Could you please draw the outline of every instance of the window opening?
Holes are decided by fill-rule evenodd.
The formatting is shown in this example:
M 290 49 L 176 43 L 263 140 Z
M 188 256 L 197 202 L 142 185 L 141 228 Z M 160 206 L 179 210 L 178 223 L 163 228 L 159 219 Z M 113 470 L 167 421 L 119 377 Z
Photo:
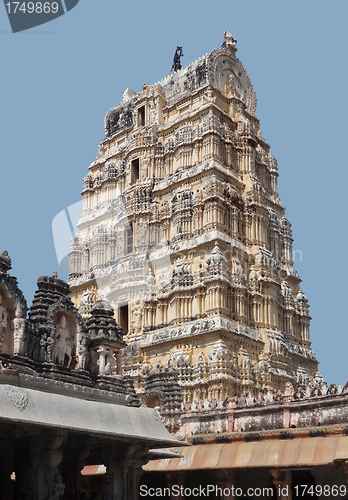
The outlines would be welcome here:
M 136 159 L 131 161 L 131 184 L 134 184 L 139 178 L 140 174 L 140 170 L 139 166 L 140 166 L 139 158 Z
M 138 126 L 145 126 L 145 106 L 143 106 L 138 109 Z
M 145 403 L 148 408 L 153 408 L 160 407 L 160 400 L 158 396 L 156 395 L 151 395 L 146 399 L 146 403 Z
M 125 253 L 128 254 L 133 252 L 133 226 L 131 222 L 129 225 L 125 227 Z
M 121 306 L 119 310 L 120 322 L 120 326 L 121 326 L 123 330 L 125 335 L 129 334 L 128 333 L 129 325 L 129 309 L 128 304 L 124 304 L 126 305 Z

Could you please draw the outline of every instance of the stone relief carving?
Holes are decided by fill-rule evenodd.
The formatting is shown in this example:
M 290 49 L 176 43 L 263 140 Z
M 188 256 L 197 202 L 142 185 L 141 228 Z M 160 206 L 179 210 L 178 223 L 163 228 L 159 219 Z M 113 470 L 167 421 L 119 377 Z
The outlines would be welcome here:
M 15 317 L 12 321 L 14 340 L 14 354 L 19 354 L 21 347 L 22 340 L 24 339 L 25 333 L 25 323 L 26 325 L 25 319 L 21 318 L 22 314 L 21 309 L 17 306 L 15 313 Z
M 80 335 L 79 338 L 77 349 L 77 364 L 76 368 L 81 370 L 85 370 L 86 368 L 87 348 L 87 339 L 85 335 Z
M 180 326 L 168 329 L 168 328 L 161 329 L 153 333 L 149 333 L 144 341 L 144 345 L 149 345 L 181 337 L 187 337 L 197 335 L 204 332 L 214 330 L 221 328 L 225 330 L 243 335 L 255 339 L 261 340 L 261 333 L 254 330 L 243 325 L 239 325 L 235 322 L 224 318 L 217 318 L 215 319 L 207 319 L 199 320 L 184 326 Z
M 134 305 L 132 315 L 133 316 L 132 323 L 133 328 L 135 333 L 139 332 L 140 331 L 142 326 L 143 306 L 141 302 L 142 301 L 137 301 Z
M 231 97 L 234 95 L 235 91 L 234 77 L 233 73 L 230 73 L 225 84 L 224 89 L 224 93 L 227 97 Z
M 167 362 L 168 368 L 183 368 L 191 365 L 190 364 L 192 351 L 192 345 L 187 344 L 183 345 L 179 345 L 175 347 L 172 351 L 170 356 Z
M 2 305 L 2 301 L 3 297 L 1 291 L 0 292 L 0 348 L 1 348 L 4 342 L 7 329 L 8 323 L 7 309 Z
M 232 355 L 232 354 L 223 341 L 220 341 L 216 342 L 213 348 L 208 354 L 209 361 L 213 363 L 213 362 L 217 362 L 222 360 L 227 361 L 231 359 Z
M 99 356 L 97 363 L 99 367 L 99 375 L 111 375 L 117 373 L 116 360 L 112 349 L 102 345 L 97 348 L 97 352 Z
M 92 287 L 92 288 L 85 291 L 81 299 L 79 311 L 83 319 L 85 320 L 89 317 L 90 311 L 97 298 L 97 291 L 96 287 Z
M 65 365 L 69 368 L 71 364 L 72 360 L 72 356 L 74 345 L 74 341 L 72 333 L 67 325 L 67 320 L 64 314 L 60 318 L 56 327 L 56 332 L 54 352 L 54 358 L 55 362 L 61 365 Z M 66 364 L 66 356 L 68 359 Z
M 224 40 L 223 44 L 227 47 L 231 48 L 232 47 L 236 47 L 237 41 L 237 39 L 227 31 L 226 31 L 222 34 L 224 34 Z
M 48 484 L 49 488 L 50 496 L 49 495 L 50 500 L 59 500 L 61 499 L 66 487 L 62 480 L 61 475 L 58 473 L 53 473 L 55 474 L 50 474 L 48 478 Z
M 259 406 L 279 404 L 282 405 L 284 401 L 308 400 L 317 398 L 330 397 L 347 396 L 348 392 L 348 382 L 344 385 L 338 386 L 332 383 L 328 389 L 326 382 L 322 382 L 322 378 L 319 372 L 317 378 L 320 382 L 320 384 L 307 385 L 303 390 L 299 384 L 296 388 L 289 381 L 286 385 L 284 391 L 273 391 L 269 390 L 264 393 L 255 394 L 251 392 L 247 394 L 242 394 L 238 397 L 228 397 L 224 399 L 220 398 L 219 400 L 210 399 L 195 401 L 191 406 L 187 406 L 186 411 L 191 412 L 204 411 L 213 408 L 220 409 L 225 408 L 229 409 L 240 408 L 247 406 Z M 183 409 L 185 412 L 185 407 L 183 404 Z
M 11 402 L 16 408 L 22 412 L 27 408 L 29 400 L 27 393 L 23 390 L 18 389 L 13 387 L 6 387 L 5 389 L 8 396 Z

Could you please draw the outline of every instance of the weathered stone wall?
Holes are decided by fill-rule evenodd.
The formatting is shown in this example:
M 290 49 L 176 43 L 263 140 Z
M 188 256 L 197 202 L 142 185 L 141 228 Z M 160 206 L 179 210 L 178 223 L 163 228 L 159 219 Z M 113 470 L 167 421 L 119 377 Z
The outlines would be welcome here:
M 255 397 L 228 398 L 224 400 L 203 401 L 190 405 L 184 405 L 181 417 L 181 426 L 177 435 L 186 436 L 190 439 L 195 436 L 206 435 L 210 440 L 212 435 L 218 440 L 222 438 L 222 434 L 255 433 L 264 433 L 268 431 L 289 431 L 284 436 L 291 435 L 291 429 L 308 429 L 309 436 L 324 435 L 328 426 L 344 427 L 343 433 L 348 433 L 348 395 L 346 386 L 337 387 L 333 385 L 329 389 L 325 386 L 311 390 L 312 394 L 295 393 L 288 385 L 286 392 L 274 394 L 270 393 L 264 397 Z

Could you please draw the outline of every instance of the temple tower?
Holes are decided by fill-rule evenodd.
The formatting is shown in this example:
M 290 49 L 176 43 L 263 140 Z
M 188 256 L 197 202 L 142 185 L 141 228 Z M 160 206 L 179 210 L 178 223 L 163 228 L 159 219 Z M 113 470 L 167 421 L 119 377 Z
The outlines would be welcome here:
M 83 183 L 83 213 L 78 225 L 80 232 L 71 241 L 69 282 L 73 300 L 86 321 L 95 300 L 105 298 L 110 302 L 128 345 L 124 352 L 124 370 L 132 379 L 139 397 L 159 405 L 155 391 L 151 394 L 150 374 L 175 372 L 184 402 L 283 389 L 287 383 L 309 384 L 316 376 L 318 363 L 310 347 L 308 302 L 300 287 L 300 278 L 293 266 L 291 226 L 277 192 L 277 163 L 261 133 L 256 111 L 256 96 L 245 68 L 236 56 L 236 39 L 225 31 L 223 45 L 190 65 L 173 73 L 154 85 L 144 84 L 138 94 L 129 89 L 124 92 L 122 103 L 108 112 L 104 121 L 105 137 Z

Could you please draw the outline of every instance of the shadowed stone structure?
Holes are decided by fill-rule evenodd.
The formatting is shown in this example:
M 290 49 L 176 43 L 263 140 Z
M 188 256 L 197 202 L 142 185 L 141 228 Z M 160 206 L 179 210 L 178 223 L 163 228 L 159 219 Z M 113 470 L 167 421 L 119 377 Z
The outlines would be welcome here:
M 134 408 L 134 395 L 127 396 L 128 389 L 134 392 L 130 381 L 123 383 L 121 351 L 125 344 L 122 339 L 123 333 L 115 321 L 113 310 L 108 302 L 100 300 L 93 305 L 86 326 L 69 296 L 69 285 L 56 277 L 41 276 L 27 320 L 27 305 L 16 279 L 8 274 L 12 263 L 6 251 L 0 255 L 0 335 L 0 500 L 16 500 L 23 497 L 32 500 L 80 500 L 80 491 L 88 491 L 88 484 L 81 474 L 82 468 L 95 464 L 105 464 L 105 473 L 98 487 L 100 498 L 107 500 L 124 500 L 137 498 L 141 466 L 150 459 L 149 449 L 179 444 L 178 440 L 172 437 L 161 422 L 157 412 L 148 408 Z

